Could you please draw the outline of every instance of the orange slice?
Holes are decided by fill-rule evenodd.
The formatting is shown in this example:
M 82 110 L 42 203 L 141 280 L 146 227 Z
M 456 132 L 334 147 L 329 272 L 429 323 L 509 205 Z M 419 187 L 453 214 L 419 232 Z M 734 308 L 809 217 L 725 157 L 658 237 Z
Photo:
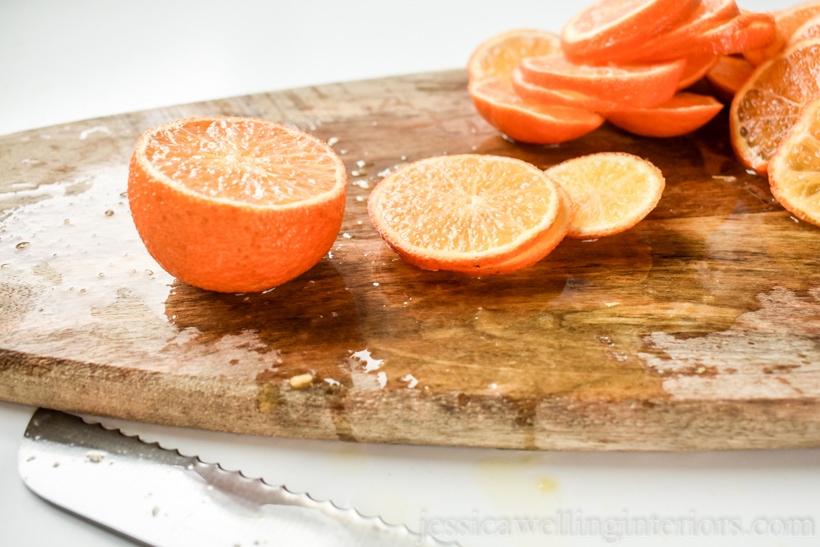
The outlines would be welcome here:
M 820 39 L 812 39 L 799 42 L 757 68 L 732 101 L 729 115 L 731 143 L 738 158 L 746 167 L 760 174 L 766 174 L 769 160 L 796 120 L 802 106 L 820 92 Z
M 730 102 L 734 96 L 748 80 L 754 70 L 754 66 L 744 58 L 732 56 L 722 56 L 714 67 L 706 74 L 706 78 L 711 86 L 716 97 L 725 102 Z
M 128 198 L 134 223 L 148 251 L 167 272 L 185 282 L 204 289 L 225 292 L 254 292 L 271 288 L 296 277 L 316 264 L 332 246 L 340 228 L 345 204 L 346 174 L 343 162 L 327 144 L 312 136 L 289 127 L 261 119 L 226 117 L 205 117 L 173 121 L 149 130 L 139 138 L 130 162 L 128 185 Z
M 580 137 L 594 130 L 604 123 L 604 118 L 596 113 L 582 109 L 564 106 L 544 105 L 527 100 L 517 95 L 510 83 L 495 78 L 470 81 L 468 89 L 477 112 L 491 125 L 512 139 L 520 142 L 536 144 L 556 144 Z
M 769 170 L 769 180 L 772 193 L 780 204 L 798 218 L 816 225 L 820 226 L 820 98 L 816 98 L 804 107 L 788 135 L 781 143 L 771 160 Z
M 691 13 L 688 18 L 669 31 L 651 38 L 645 43 L 631 51 L 625 60 L 640 60 L 644 62 L 654 62 L 671 59 L 679 58 L 685 54 L 681 52 L 689 49 L 689 44 L 700 35 L 727 22 L 739 14 L 739 10 L 734 0 L 703 0 Z
M 406 262 L 426 270 L 447 270 L 476 275 L 496 273 L 509 273 L 543 258 L 555 246 L 551 243 L 559 235 L 549 232 L 560 219 L 561 204 L 559 191 L 553 181 L 535 166 L 517 159 L 485 155 L 469 154 L 433 157 L 412 163 L 388 175 L 374 188 L 368 200 L 368 210 L 371 222 L 383 238 Z
M 661 197 L 665 186 L 665 179 L 660 170 L 648 161 L 630 154 L 615 152 L 604 152 L 574 158 L 547 169 L 546 174 L 557 182 L 569 195 L 570 199 L 575 205 L 575 212 L 567 234 L 569 238 L 590 239 L 617 234 L 634 226 L 643 219 L 655 208 Z
M 553 33 L 541 30 L 531 29 L 516 29 L 496 35 L 484 41 L 473 51 L 467 65 L 468 75 L 471 80 L 480 79 L 491 77 L 502 79 L 508 79 L 511 72 L 524 57 L 544 55 L 560 52 L 560 37 Z
M 742 13 L 723 24 L 699 35 L 691 42 L 686 51 L 693 53 L 710 53 L 720 55 L 742 53 L 758 48 L 766 47 L 775 41 L 777 34 L 777 29 L 774 18 L 770 15 L 765 13 Z
M 721 56 L 708 53 L 701 53 L 687 57 L 685 67 L 677 86 L 677 89 L 684 89 L 691 86 L 701 80 L 710 70 L 716 66 Z
M 803 2 L 773 14 L 776 27 L 776 36 L 773 42 L 767 46 L 749 50 L 744 52 L 744 56 L 754 65 L 759 65 L 772 58 L 784 49 L 790 37 L 800 26 L 811 18 L 820 14 L 820 2 Z
M 595 98 L 576 91 L 554 89 L 532 84 L 524 79 L 520 68 L 515 68 L 511 75 L 510 80 L 515 93 L 525 101 L 546 105 L 563 106 L 596 112 L 606 112 L 622 108 L 621 103 L 603 98 Z
M 662 105 L 653 108 L 627 109 L 606 114 L 607 121 L 631 133 L 642 136 L 662 138 L 680 136 L 691 132 L 703 126 L 716 116 L 723 109 L 723 104 L 710 96 L 686 92 L 680 92 L 671 99 Z
M 820 15 L 816 15 L 809 19 L 799 27 L 795 31 L 788 39 L 784 47 L 789 47 L 802 40 L 820 37 Z
M 600 0 L 576 13 L 565 25 L 561 33 L 562 48 L 568 59 L 580 64 L 603 64 L 624 59 L 624 55 L 644 43 L 650 38 L 671 28 L 689 16 L 691 12 L 697 8 L 699 2 L 694 0 Z
M 522 79 L 530 84 L 553 89 L 574 91 L 601 100 L 616 101 L 624 106 L 639 107 L 647 107 L 656 106 L 670 99 L 675 93 L 686 64 L 685 59 L 655 64 L 594 66 L 574 64 L 561 55 L 524 58 L 519 65 Z

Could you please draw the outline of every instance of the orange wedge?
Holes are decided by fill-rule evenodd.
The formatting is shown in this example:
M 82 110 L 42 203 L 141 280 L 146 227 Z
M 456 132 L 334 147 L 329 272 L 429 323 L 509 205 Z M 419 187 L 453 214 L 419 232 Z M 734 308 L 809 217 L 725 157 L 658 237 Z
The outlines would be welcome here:
M 737 157 L 746 167 L 760 174 L 766 174 L 769 160 L 798 117 L 801 107 L 820 92 L 820 39 L 812 39 L 799 42 L 757 68 L 732 100 L 729 116 L 731 142 Z
M 639 107 L 647 107 L 656 106 L 670 99 L 675 94 L 686 64 L 684 59 L 669 62 L 641 65 L 622 65 L 594 66 L 574 64 L 560 54 L 537 57 L 524 58 L 520 64 L 521 78 L 528 83 L 547 88 L 573 91 L 601 100 L 616 101 L 624 106 Z
M 583 109 L 564 106 L 544 105 L 523 98 L 516 93 L 510 83 L 496 78 L 487 78 L 471 81 L 468 88 L 476 110 L 488 123 L 512 139 L 520 142 L 536 144 L 554 144 L 574 139 L 589 133 L 603 124 L 604 118 L 596 113 Z
M 547 169 L 546 174 L 557 182 L 569 195 L 570 199 L 575 205 L 575 212 L 567 234 L 569 238 L 592 239 L 616 234 L 631 228 L 647 216 L 657 205 L 665 187 L 665 179 L 660 170 L 648 161 L 628 153 L 604 152 L 574 158 Z
M 226 117 L 205 117 L 173 121 L 149 130 L 139 138 L 130 162 L 128 185 L 128 199 L 134 223 L 148 251 L 168 273 L 193 286 L 220 292 L 256 292 L 279 285 L 310 269 L 328 252 L 340 229 L 345 204 L 346 174 L 343 162 L 327 144 L 312 136 L 289 127 L 261 119 Z
M 621 61 L 639 46 L 651 38 L 671 28 L 688 17 L 697 7 L 700 2 L 693 0 L 599 0 L 576 13 L 565 25 L 561 34 L 562 48 L 568 59 L 580 64 L 604 64 L 614 61 Z
M 723 104 L 710 96 L 686 92 L 679 92 L 671 99 L 658 107 L 628 109 L 607 113 L 605 117 L 611 123 L 633 134 L 649 137 L 657 137 L 662 138 L 680 136 L 691 132 L 703 126 L 716 116 L 723 109 Z
M 406 262 L 426 270 L 447 270 L 473 275 L 510 273 L 543 258 L 563 236 L 561 195 L 554 182 L 535 166 L 517 159 L 485 155 L 469 154 L 433 157 L 412 163 L 388 175 L 374 188 L 368 200 L 368 210 L 371 222 L 383 238 Z
M 802 109 L 796 122 L 787 136 L 780 144 L 770 163 L 768 175 L 772 193 L 779 203 L 796 217 L 807 222 L 820 226 L 820 98 L 816 98 Z
M 504 80 L 509 78 L 510 73 L 518 64 L 522 58 L 550 54 L 560 52 L 560 37 L 553 33 L 541 30 L 531 29 L 516 29 L 496 35 L 484 41 L 473 52 L 468 62 L 467 68 L 469 79 L 474 80 L 492 77 Z

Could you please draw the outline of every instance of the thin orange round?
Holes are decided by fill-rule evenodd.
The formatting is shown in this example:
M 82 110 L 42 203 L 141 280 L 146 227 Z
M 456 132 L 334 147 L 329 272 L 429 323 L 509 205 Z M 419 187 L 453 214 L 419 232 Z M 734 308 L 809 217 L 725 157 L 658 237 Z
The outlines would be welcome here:
M 374 188 L 368 200 L 368 211 L 371 222 L 385 241 L 407 262 L 425 270 L 449 270 L 464 273 L 494 273 L 494 268 L 499 267 L 509 274 L 509 262 L 538 245 L 543 234 L 552 227 L 559 215 L 560 196 L 554 182 L 535 166 L 517 159 L 487 155 L 467 154 L 432 157 L 414 162 L 388 175 Z
M 575 91 L 597 99 L 614 100 L 626 106 L 643 107 L 656 106 L 668 100 L 675 94 L 686 63 L 685 59 L 661 63 L 641 65 L 620 65 L 594 66 L 574 64 L 561 55 L 524 58 L 520 64 L 522 78 L 531 84 L 554 89 Z
M 591 132 L 603 124 L 604 118 L 598 114 L 584 109 L 557 105 L 545 105 L 523 98 L 515 92 L 510 83 L 494 78 L 488 78 L 470 82 L 468 89 L 476 109 L 487 122 L 504 134 L 516 141 L 534 144 L 556 144 L 578 138 Z
M 266 120 L 237 117 L 202 117 L 172 121 L 146 131 L 138 140 L 129 165 L 128 199 L 135 226 L 147 249 L 161 267 L 184 282 L 203 289 L 224 292 L 254 292 L 269 289 L 296 277 L 316 264 L 331 247 L 341 226 L 346 195 L 346 172 L 343 162 L 328 145 L 315 137 L 290 127 Z
M 511 72 L 524 57 L 543 55 L 560 52 L 560 37 L 552 32 L 535 29 L 516 29 L 495 35 L 484 41 L 473 51 L 468 62 L 467 68 L 469 79 L 474 80 L 493 77 L 505 80 L 509 78 Z
M 567 234 L 568 238 L 591 239 L 613 235 L 631 228 L 647 216 L 657 206 L 665 187 L 665 178 L 659 169 L 649 161 L 631 154 L 618 152 L 603 152 L 577 157 L 548 168 L 545 173 L 567 192 L 575 207 L 575 212 Z
M 680 92 L 671 99 L 662 105 L 653 108 L 627 109 L 606 114 L 607 120 L 614 125 L 634 134 L 647 137 L 664 138 L 680 136 L 691 132 L 705 125 L 721 111 L 724 105 L 711 96 L 685 92 Z

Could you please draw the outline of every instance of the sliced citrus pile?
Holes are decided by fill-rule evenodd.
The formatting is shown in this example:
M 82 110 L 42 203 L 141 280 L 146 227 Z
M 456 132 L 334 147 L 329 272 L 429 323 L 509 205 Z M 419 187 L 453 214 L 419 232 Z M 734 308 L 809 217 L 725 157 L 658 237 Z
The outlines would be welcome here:
M 816 98 L 802 109 L 796 122 L 789 133 L 779 146 L 771 161 L 768 174 L 772 193 L 779 203 L 798 218 L 820 226 L 820 98 Z
M 555 183 L 535 166 L 517 159 L 485 155 L 466 154 L 434 157 L 412 163 L 388 175 L 372 191 L 368 200 L 368 212 L 373 225 L 390 246 L 407 262 L 425 270 L 447 270 L 472 275 L 511 273 L 536 262 L 548 254 L 564 236 L 568 225 L 569 209 Z
M 757 68 L 733 99 L 730 110 L 730 134 L 731 142 L 737 156 L 746 167 L 760 174 L 765 174 L 771 157 L 796 120 L 802 106 L 820 92 L 820 39 L 802 40 Z
M 570 238 L 591 239 L 607 236 L 622 232 L 634 226 L 649 214 L 657 205 L 665 187 L 665 179 L 660 170 L 649 161 L 627 153 L 603 152 L 571 159 L 547 169 L 546 174 L 557 182 L 568 194 L 576 209 L 567 234 Z
M 663 138 L 683 135 L 703 126 L 718 114 L 724 105 L 711 96 L 685 92 L 679 92 L 668 101 L 656 107 L 625 109 L 615 112 L 608 113 L 606 117 L 609 122 L 625 130 L 637 135 Z
M 164 269 L 184 282 L 204 289 L 225 292 L 253 292 L 268 289 L 294 278 L 314 266 L 329 250 L 340 229 L 345 204 L 346 174 L 343 162 L 327 144 L 312 136 L 286 126 L 260 119 L 228 117 L 205 117 L 173 121 L 149 130 L 139 138 L 130 163 L 128 185 L 129 204 L 136 227 L 148 251 Z
M 511 138 L 520 142 L 541 144 L 558 143 L 574 139 L 584 135 L 599 127 L 604 121 L 603 117 L 596 113 L 579 108 L 566 106 L 534 104 L 519 96 L 508 82 L 495 78 L 480 79 L 469 83 L 469 91 L 476 109 L 483 118 L 494 127 Z
M 524 58 L 549 54 L 560 51 L 560 38 L 552 33 L 538 30 L 520 29 L 501 33 L 483 42 L 472 54 L 468 63 L 469 91 L 477 111 L 491 125 L 510 138 L 522 142 L 537 144 L 554 144 L 577 138 L 598 128 L 605 120 L 599 115 L 571 104 L 561 105 L 543 104 L 516 93 L 510 80 L 512 72 Z
M 560 37 L 545 31 L 527 29 L 504 32 L 485 41 L 475 49 L 468 62 L 469 90 L 479 114 L 494 127 L 514 140 L 538 144 L 560 143 L 587 133 L 598 127 L 594 113 L 610 119 L 635 118 L 635 110 L 659 107 L 672 100 L 676 93 L 699 82 L 725 58 L 769 45 L 775 40 L 777 29 L 774 18 L 770 13 L 741 12 L 734 0 L 599 0 L 576 14 L 564 27 Z M 666 135 L 678 135 L 684 126 L 692 132 L 712 118 L 703 114 L 716 106 L 703 104 L 696 114 L 691 108 L 675 111 L 690 122 L 654 132 Z M 661 111 L 668 116 L 669 105 Z M 619 124 L 625 129 L 633 124 Z

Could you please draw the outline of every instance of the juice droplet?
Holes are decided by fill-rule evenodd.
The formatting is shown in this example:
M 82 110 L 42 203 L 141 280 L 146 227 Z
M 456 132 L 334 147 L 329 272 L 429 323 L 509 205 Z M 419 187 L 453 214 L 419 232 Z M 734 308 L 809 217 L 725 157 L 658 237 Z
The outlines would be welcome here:
M 24 249 L 28 247 L 30 243 L 31 242 L 23 241 L 25 242 L 21 242 L 16 245 L 16 249 Z
M 114 211 L 110 209 L 108 210 L 106 210 L 104 214 L 106 215 L 104 216 L 109 216 L 109 217 L 114 215 Z

